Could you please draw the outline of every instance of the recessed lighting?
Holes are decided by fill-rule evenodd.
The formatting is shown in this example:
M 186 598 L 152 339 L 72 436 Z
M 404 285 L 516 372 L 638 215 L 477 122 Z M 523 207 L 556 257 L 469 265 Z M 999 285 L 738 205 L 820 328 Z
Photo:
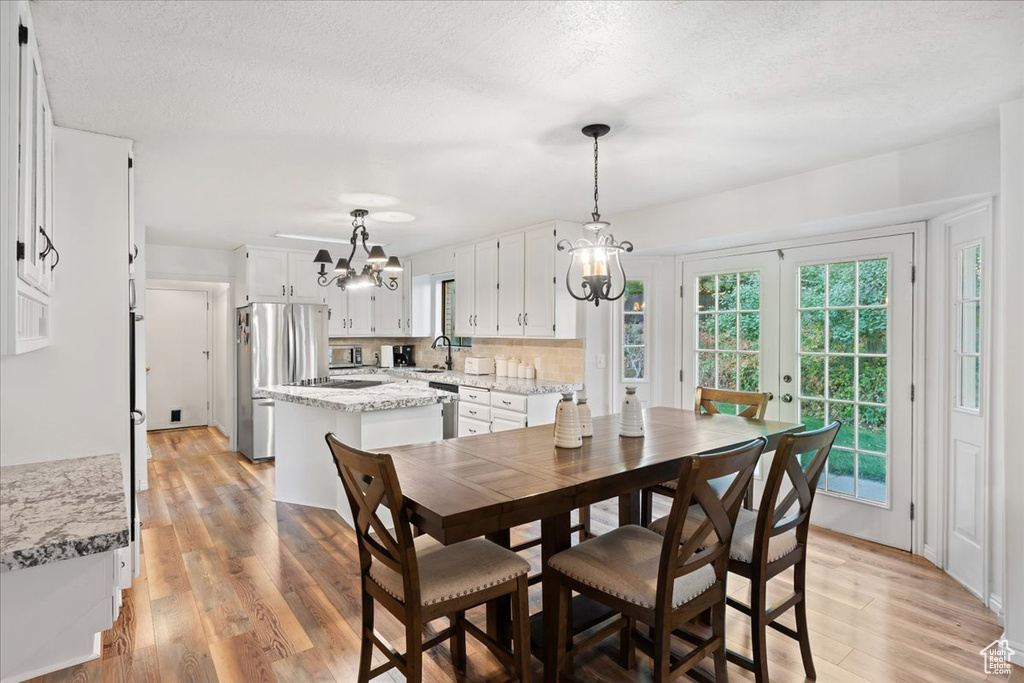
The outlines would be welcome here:
M 393 206 L 399 203 L 398 199 L 388 195 L 369 193 L 343 193 L 337 198 L 344 204 L 359 207 L 384 207 Z
M 378 212 L 373 212 L 369 214 L 369 218 L 375 221 L 390 223 L 401 223 L 410 222 L 416 220 L 416 216 L 408 213 L 397 211 L 382 211 Z
M 351 244 L 350 238 L 332 237 L 315 235 L 277 232 L 273 234 L 272 237 L 286 239 L 327 243 Z M 366 243 L 370 246 L 379 246 L 383 247 L 390 246 L 386 243 L 380 243 L 371 240 Z

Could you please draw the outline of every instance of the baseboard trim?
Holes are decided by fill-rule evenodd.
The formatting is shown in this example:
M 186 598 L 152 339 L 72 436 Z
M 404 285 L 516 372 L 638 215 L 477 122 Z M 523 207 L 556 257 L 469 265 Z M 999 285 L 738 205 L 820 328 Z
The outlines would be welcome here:
M 1004 631 L 1001 638 L 1007 641 L 1009 648 L 1014 651 L 1015 654 L 1009 657 L 1010 661 L 1014 664 L 1020 666 L 1024 666 L 1024 644 L 1014 642 L 1009 640 L 1005 631 Z
M 222 425 L 218 422 L 214 422 L 209 425 L 216 429 L 226 438 L 230 439 L 230 435 L 228 434 L 228 430 Z
M 990 594 L 988 602 L 988 606 L 996 615 L 998 625 L 1005 627 L 1005 616 L 1001 596 Z
M 46 665 L 30 671 L 20 672 L 3 678 L 0 683 L 17 683 L 82 664 L 91 661 L 99 659 L 102 654 L 102 633 L 95 633 L 92 652 L 72 657 L 56 663 Z
M 923 551 L 922 556 L 927 560 L 937 567 L 941 569 L 938 562 L 937 553 L 935 549 L 926 543 L 923 547 Z

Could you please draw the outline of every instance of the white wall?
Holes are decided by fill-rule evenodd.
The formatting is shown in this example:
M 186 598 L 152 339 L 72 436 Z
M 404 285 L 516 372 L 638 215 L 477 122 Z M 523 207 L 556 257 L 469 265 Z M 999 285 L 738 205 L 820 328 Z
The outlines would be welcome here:
M 127 456 L 129 428 L 128 381 L 128 206 L 127 158 L 132 144 L 127 140 L 55 127 L 54 204 L 55 241 L 62 255 L 55 276 L 53 343 L 48 347 L 31 353 L 0 358 L 0 464 L 6 465 L 111 453 Z
M 1024 259 L 1024 98 L 1001 106 L 1000 117 L 1001 139 L 1001 189 L 1000 198 L 1001 220 L 996 223 L 995 246 L 1002 258 L 995 288 L 997 294 L 1007 294 L 1000 301 L 1002 311 L 1001 346 L 1006 352 L 995 358 L 1002 366 L 992 374 L 1003 378 L 1003 410 L 1017 410 L 1020 402 L 1020 388 L 1024 381 L 1024 356 L 1018 351 L 1010 354 L 1008 349 L 1017 349 L 1024 336 L 1024 308 L 1018 295 L 1024 291 L 1024 270 L 1020 267 Z M 1005 635 L 1016 654 L 1012 660 L 1019 665 L 1024 665 L 1024 498 L 1020 490 L 1024 477 L 1024 448 L 1020 447 L 1020 426 L 1015 420 L 1004 419 L 993 425 L 993 450 L 998 452 L 1003 460 L 1005 517 L 997 522 L 1005 544 L 1004 593 Z
M 146 260 L 148 278 L 156 279 L 207 280 L 214 281 L 233 282 L 235 277 L 233 251 L 149 244 Z
M 211 415 L 212 425 L 229 437 L 234 433 L 235 410 L 234 405 L 234 369 L 235 365 L 233 337 L 234 327 L 230 325 L 234 318 L 230 291 L 227 285 L 220 284 L 214 286 L 212 294 L 212 364 L 213 396 Z

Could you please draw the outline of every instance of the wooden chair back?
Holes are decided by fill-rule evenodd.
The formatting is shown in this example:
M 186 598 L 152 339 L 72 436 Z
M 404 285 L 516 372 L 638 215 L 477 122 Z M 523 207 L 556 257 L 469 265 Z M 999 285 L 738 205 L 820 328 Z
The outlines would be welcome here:
M 769 398 L 769 393 L 746 392 L 707 388 L 698 386 L 695 391 L 695 411 L 698 415 L 703 414 L 716 414 L 721 412 L 715 404 L 721 402 L 735 404 L 744 409 L 736 414 L 742 417 L 759 420 L 763 419 L 766 411 Z
M 677 578 L 693 572 L 709 564 L 713 564 L 717 581 L 724 581 L 728 568 L 729 550 L 739 509 L 757 462 L 767 443 L 765 438 L 761 437 L 742 446 L 712 455 L 685 457 L 666 527 L 660 561 L 656 606 L 671 611 L 674 583 Z M 706 516 L 696 530 L 683 542 L 681 537 L 688 512 L 695 502 Z M 720 494 L 709 482 L 730 477 L 731 481 Z M 712 543 L 710 537 L 713 530 L 716 540 Z
M 841 425 L 838 420 L 827 426 L 817 430 L 794 434 L 785 434 L 780 438 L 768 475 L 758 514 L 753 549 L 753 558 L 766 558 L 769 540 L 796 527 L 798 542 L 803 546 L 806 542 L 812 505 L 820 476 L 824 470 L 829 453 Z M 779 501 L 783 485 L 787 479 L 792 489 Z
M 331 432 L 325 437 L 350 504 L 358 545 L 361 574 L 366 581 L 372 561 L 380 562 L 403 577 L 404 604 L 419 605 L 418 568 L 411 529 L 401 489 L 391 455 L 365 452 L 346 445 L 337 439 Z M 390 510 L 394 529 L 389 529 L 378 514 L 382 505 Z

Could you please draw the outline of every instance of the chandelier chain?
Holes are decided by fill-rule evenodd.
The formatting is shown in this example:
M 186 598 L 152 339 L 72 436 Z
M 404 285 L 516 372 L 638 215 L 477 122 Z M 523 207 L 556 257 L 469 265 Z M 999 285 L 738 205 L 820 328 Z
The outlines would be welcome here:
M 594 209 L 592 215 L 594 220 L 596 221 L 600 219 L 600 214 L 598 204 L 599 197 L 598 170 L 598 138 L 596 135 L 594 139 Z

